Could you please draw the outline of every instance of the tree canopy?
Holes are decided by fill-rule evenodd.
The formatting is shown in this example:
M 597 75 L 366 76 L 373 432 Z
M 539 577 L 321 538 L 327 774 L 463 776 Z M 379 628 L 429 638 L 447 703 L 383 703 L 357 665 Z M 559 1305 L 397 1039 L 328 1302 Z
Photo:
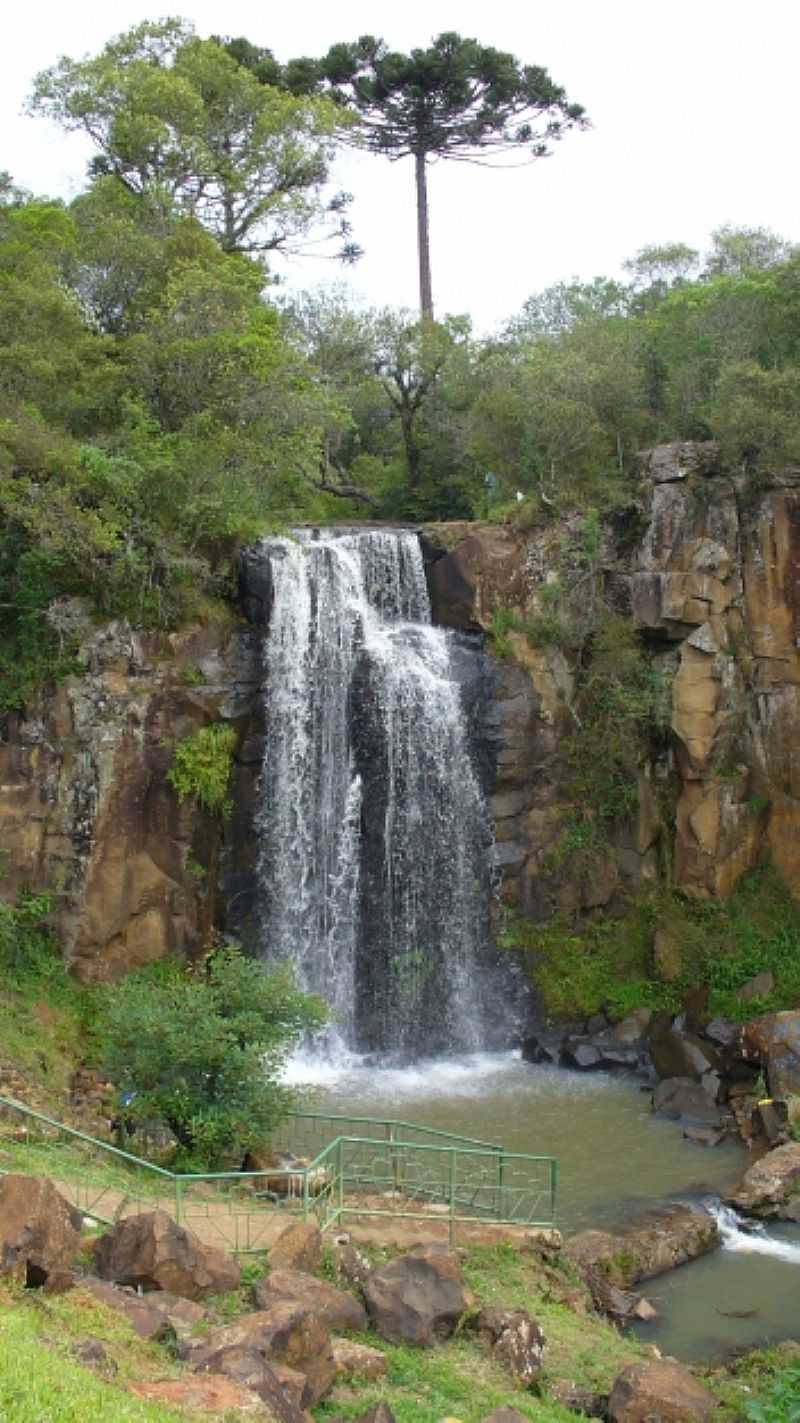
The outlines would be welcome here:
M 348 126 L 348 115 L 325 96 L 298 96 L 264 85 L 213 41 L 199 39 L 185 19 L 141 23 L 108 43 L 97 57 L 76 60 L 65 57 L 37 76 L 30 105 L 31 113 L 47 116 L 67 130 L 84 132 L 99 150 L 91 165 L 92 175 L 114 175 L 131 194 L 165 195 L 182 210 L 199 218 L 226 251 L 263 252 L 294 249 L 315 230 L 344 241 L 344 255 L 355 256 L 346 215 L 348 196 L 325 192 L 337 136 Z
M 522 63 L 511 54 L 448 31 L 439 35 L 427 49 L 416 48 L 406 55 L 389 49 L 382 39 L 367 35 L 351 43 L 337 43 L 321 59 L 295 59 L 281 69 L 271 52 L 260 50 L 242 38 L 228 42 L 228 52 L 269 86 L 279 82 L 292 92 L 327 94 L 339 108 L 353 113 L 359 121 L 344 139 L 394 161 L 411 155 L 415 162 L 421 312 L 424 320 L 433 317 L 428 208 L 427 165 L 435 158 L 481 163 L 524 148 L 530 160 L 545 157 L 569 129 L 588 125 L 583 107 L 571 101 L 543 67 Z

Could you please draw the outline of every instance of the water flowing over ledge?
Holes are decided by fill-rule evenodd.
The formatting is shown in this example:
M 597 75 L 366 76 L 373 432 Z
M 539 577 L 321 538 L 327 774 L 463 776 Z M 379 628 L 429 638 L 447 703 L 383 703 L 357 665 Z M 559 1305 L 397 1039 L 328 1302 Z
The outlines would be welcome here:
M 266 739 L 257 821 L 261 946 L 265 957 L 291 961 L 303 986 L 322 994 L 331 1006 L 334 1024 L 326 1054 L 334 1059 L 354 1050 L 415 1056 L 444 1052 L 476 1052 L 486 1045 L 493 995 L 485 960 L 489 921 L 491 827 L 466 705 L 466 689 L 482 677 L 483 655 L 460 636 L 432 626 L 419 540 L 412 531 L 323 531 L 265 540 L 258 551 L 268 565 L 271 607 L 263 651 Z

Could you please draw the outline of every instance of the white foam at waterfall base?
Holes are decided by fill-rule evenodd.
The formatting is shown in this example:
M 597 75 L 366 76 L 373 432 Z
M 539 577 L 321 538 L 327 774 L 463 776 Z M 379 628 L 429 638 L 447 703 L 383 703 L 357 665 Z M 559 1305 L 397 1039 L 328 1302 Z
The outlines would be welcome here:
M 800 1264 L 800 1245 L 771 1234 L 759 1223 L 749 1221 L 745 1224 L 734 1210 L 715 1200 L 704 1201 L 705 1209 L 715 1219 L 720 1233 L 723 1249 L 736 1253 L 748 1253 L 766 1255 L 795 1264 Z
M 607 1073 L 579 1074 L 548 1066 L 534 1068 L 522 1062 L 520 1051 L 470 1053 L 421 1059 L 405 1064 L 378 1063 L 372 1058 L 343 1050 L 324 1058 L 314 1048 L 297 1051 L 286 1066 L 284 1079 L 288 1085 L 305 1086 L 375 1106 L 434 1100 L 472 1099 L 506 1093 L 516 1099 L 522 1090 L 534 1101 L 539 1092 L 566 1097 L 590 1096 L 608 1089 L 609 1078 Z

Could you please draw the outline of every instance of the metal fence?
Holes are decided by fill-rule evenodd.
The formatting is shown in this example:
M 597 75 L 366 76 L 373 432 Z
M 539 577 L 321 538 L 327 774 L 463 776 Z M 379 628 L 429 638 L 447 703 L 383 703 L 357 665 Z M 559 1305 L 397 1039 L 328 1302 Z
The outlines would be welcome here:
M 352 1220 L 403 1219 L 444 1223 L 451 1241 L 458 1225 L 551 1226 L 555 1219 L 557 1164 L 553 1158 L 506 1152 L 502 1147 L 400 1121 L 294 1113 L 274 1142 L 276 1149 L 290 1148 L 301 1161 L 265 1171 L 178 1174 L 94 1138 L 8 1098 L 0 1097 L 0 1135 L 9 1169 L 52 1177 L 60 1191 L 90 1220 L 108 1224 L 141 1212 L 163 1209 L 206 1241 L 238 1254 L 268 1250 L 289 1211 L 317 1222 L 323 1231 Z

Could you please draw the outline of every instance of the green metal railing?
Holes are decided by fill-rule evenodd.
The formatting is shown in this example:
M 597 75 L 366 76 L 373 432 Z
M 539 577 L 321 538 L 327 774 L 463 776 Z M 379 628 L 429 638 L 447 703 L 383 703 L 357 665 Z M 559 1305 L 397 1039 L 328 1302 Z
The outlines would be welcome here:
M 160 1207 L 208 1241 L 240 1254 L 261 1251 L 271 1245 L 278 1213 L 292 1210 L 328 1230 L 350 1218 L 391 1218 L 446 1222 L 451 1241 L 459 1224 L 550 1226 L 554 1223 L 558 1171 L 556 1159 L 508 1152 L 500 1146 L 395 1120 L 294 1113 L 274 1142 L 276 1149 L 291 1141 L 293 1150 L 306 1145 L 302 1163 L 258 1172 L 176 1173 L 57 1121 L 10 1098 L 0 1097 L 0 1134 L 15 1169 L 48 1175 L 82 1214 L 103 1224 Z M 325 1144 L 310 1155 L 318 1139 L 325 1135 Z

